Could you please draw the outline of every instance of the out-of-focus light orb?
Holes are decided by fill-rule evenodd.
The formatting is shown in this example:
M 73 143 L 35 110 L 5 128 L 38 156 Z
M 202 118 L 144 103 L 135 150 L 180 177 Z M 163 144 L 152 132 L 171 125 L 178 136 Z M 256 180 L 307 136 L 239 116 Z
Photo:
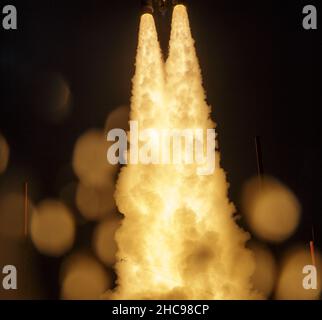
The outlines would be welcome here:
M 61 202 L 53 200 L 45 200 L 38 205 L 36 213 L 32 216 L 31 223 L 31 238 L 36 248 L 43 254 L 51 256 L 60 256 L 67 252 L 73 246 L 75 235 L 75 224 L 73 216 L 69 209 Z
M 114 110 L 108 115 L 105 126 L 105 131 L 108 132 L 113 129 L 117 128 L 118 129 L 122 129 L 126 131 L 130 130 L 129 129 L 129 122 L 130 108 L 127 106 L 120 106 Z
M 112 282 L 111 276 L 109 275 L 101 264 L 93 258 L 84 254 L 77 254 L 68 258 L 66 262 L 63 264 L 62 273 L 62 279 L 61 298 L 67 300 L 98 300 L 100 297 L 106 290 L 111 288 Z
M 255 271 L 252 277 L 252 281 L 254 288 L 262 294 L 267 298 L 269 297 L 272 292 L 275 285 L 276 280 L 277 270 L 275 259 L 273 255 L 267 247 L 262 244 L 256 242 L 252 242 L 248 245 L 254 254 L 256 267 L 255 266 Z
M 76 205 L 80 212 L 86 219 L 95 221 L 102 219 L 114 211 L 116 207 L 114 197 L 113 198 L 114 190 L 114 185 L 111 183 L 101 188 L 88 187 L 79 182 L 76 193 Z
M 115 262 L 115 257 L 117 249 L 117 245 L 115 239 L 115 233 L 120 225 L 120 221 L 117 217 L 112 219 L 107 219 L 100 223 L 96 228 L 95 233 L 94 231 L 93 246 L 96 254 L 103 263 L 108 266 L 112 266 Z
M 8 144 L 5 138 L 0 134 L 0 174 L 2 174 L 6 169 L 8 165 L 9 159 L 9 155 L 10 153 Z
M 0 234 L 5 237 L 15 239 L 23 239 L 25 227 L 24 228 L 25 202 L 25 197 L 22 191 L 20 195 L 20 193 L 10 193 L 12 192 L 0 195 Z M 35 212 L 33 204 L 31 200 L 27 198 L 28 217 L 32 217 Z
M 321 280 L 322 264 L 321 255 L 319 251 L 315 248 L 315 257 L 317 273 L 317 289 L 304 289 L 303 284 L 303 278 L 308 275 L 303 273 L 303 267 L 307 265 L 312 265 L 312 262 L 309 245 L 306 247 L 297 247 L 290 250 L 285 256 L 282 263 L 275 293 L 275 298 L 279 300 L 314 300 L 319 298 L 321 291 Z
M 37 75 L 33 84 L 34 86 L 34 97 L 35 97 L 33 102 L 36 108 L 37 113 L 43 118 L 48 121 L 54 123 L 60 123 L 67 118 L 71 111 L 71 93 L 70 88 L 67 82 L 61 74 L 57 72 L 42 72 Z
M 77 141 L 74 149 L 73 160 L 73 167 L 74 171 L 80 180 L 84 185 L 96 187 L 102 187 L 109 183 L 113 179 L 118 167 L 117 165 L 111 165 L 107 159 L 107 153 L 108 149 L 111 144 L 107 140 L 103 132 L 99 130 L 93 129 L 84 133 Z
M 242 197 L 244 213 L 245 213 L 246 219 L 253 233 L 258 237 L 264 240 L 274 242 L 281 242 L 287 239 L 295 232 L 300 220 L 300 214 L 301 208 L 299 202 L 293 192 L 287 187 L 275 179 L 270 177 L 263 177 L 261 181 L 257 178 L 254 178 L 247 182 L 244 188 Z

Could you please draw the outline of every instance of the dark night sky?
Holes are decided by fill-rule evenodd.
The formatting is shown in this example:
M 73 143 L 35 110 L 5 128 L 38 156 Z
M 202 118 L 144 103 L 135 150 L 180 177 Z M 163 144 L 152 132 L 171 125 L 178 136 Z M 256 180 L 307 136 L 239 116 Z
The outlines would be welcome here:
M 222 156 L 222 164 L 227 172 L 232 200 L 239 206 L 241 188 L 246 179 L 256 174 L 256 162 L 254 144 L 254 135 L 261 135 L 265 172 L 280 179 L 294 191 L 303 206 L 303 219 L 297 234 L 288 241 L 310 241 L 312 220 L 314 224 L 317 245 L 321 247 L 322 218 L 321 181 L 321 130 L 320 103 L 321 69 L 321 27 L 316 31 L 305 31 L 302 27 L 302 9 L 304 5 L 315 4 L 318 8 L 318 1 L 275 0 L 225 1 L 191 0 L 188 5 L 192 32 L 195 39 L 208 100 L 213 107 L 213 116 L 216 122 Z M 11 166 L 20 166 L 30 168 L 40 181 L 38 200 L 50 196 L 57 196 L 57 176 L 61 168 L 70 161 L 74 144 L 78 136 L 89 127 L 103 127 L 107 114 L 117 106 L 129 103 L 134 65 L 140 9 L 140 0 L 114 1 L 103 0 L 77 1 L 45 0 L 7 1 L 0 0 L 1 7 L 7 4 L 15 4 L 18 11 L 18 31 L 6 31 L 1 28 L 0 63 L 1 73 L 0 130 L 8 140 L 11 150 Z M 45 89 L 41 74 L 46 72 L 60 72 L 69 84 L 72 94 L 72 112 L 64 122 L 56 125 L 42 119 L 35 109 L 35 97 Z M 170 12 L 164 17 L 158 15 L 156 21 L 162 46 L 166 55 L 170 26 Z M 322 16 L 322 9 L 317 12 Z

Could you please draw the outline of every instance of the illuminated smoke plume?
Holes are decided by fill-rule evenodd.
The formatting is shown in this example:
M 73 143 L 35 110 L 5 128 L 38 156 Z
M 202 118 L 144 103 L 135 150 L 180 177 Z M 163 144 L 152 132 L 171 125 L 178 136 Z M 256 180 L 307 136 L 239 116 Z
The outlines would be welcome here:
M 121 226 L 116 234 L 118 248 L 116 268 L 117 276 L 117 288 L 106 295 L 110 298 L 127 299 L 247 299 L 256 297 L 251 288 L 250 279 L 254 269 L 252 254 L 244 246 L 249 236 L 238 227 L 234 220 L 234 206 L 229 201 L 227 194 L 228 185 L 223 171 L 220 167 L 220 155 L 216 151 L 216 168 L 214 174 L 201 176 L 196 174 L 197 164 L 187 165 L 179 164 L 157 165 L 129 164 L 123 168 L 120 174 L 115 195 L 117 205 L 124 218 Z M 164 65 L 152 15 L 146 14 L 141 17 L 135 75 L 133 81 L 133 87 L 131 109 L 131 120 L 139 121 L 139 130 L 149 128 L 165 129 L 180 128 L 199 128 L 206 129 L 216 127 L 209 117 L 210 109 L 206 103 L 198 61 L 190 31 L 188 17 L 185 6 L 179 5 L 174 8 L 169 57 Z

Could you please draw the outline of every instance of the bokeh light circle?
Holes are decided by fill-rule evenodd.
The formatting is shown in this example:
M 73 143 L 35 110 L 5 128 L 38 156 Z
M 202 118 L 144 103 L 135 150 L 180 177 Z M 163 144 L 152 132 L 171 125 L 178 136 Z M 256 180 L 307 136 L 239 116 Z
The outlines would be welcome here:
M 37 212 L 32 216 L 31 223 L 31 238 L 36 248 L 42 253 L 51 256 L 59 256 L 67 252 L 73 246 L 75 235 L 75 224 L 73 216 L 69 209 L 61 202 L 53 200 L 46 200 L 41 202 L 37 208 Z
M 93 129 L 84 133 L 77 141 L 74 149 L 73 158 L 73 168 L 75 173 L 83 184 L 87 186 L 102 187 L 111 182 L 119 166 L 110 164 L 107 159 L 107 152 L 110 145 L 102 131 Z
M 94 250 L 96 254 L 103 263 L 108 266 L 112 266 L 115 262 L 115 258 L 117 249 L 117 245 L 115 239 L 115 231 L 119 228 L 120 224 L 120 220 L 117 218 L 109 218 L 100 223 L 96 228 L 93 239 L 93 244 Z
M 303 286 L 303 280 L 306 274 L 303 274 L 303 268 L 307 265 L 312 265 L 312 260 L 309 245 L 307 246 L 298 246 L 291 249 L 286 253 L 284 259 L 282 261 L 275 294 L 275 298 L 279 300 L 313 300 L 319 298 L 321 291 L 321 277 L 322 265 L 321 254 L 316 248 L 315 253 L 315 257 L 317 273 L 317 289 L 305 289 Z
M 255 261 L 255 271 L 252 276 L 252 281 L 254 288 L 262 294 L 267 298 L 271 295 L 275 285 L 277 273 L 277 268 L 275 259 L 268 247 L 262 244 L 252 241 L 249 245 L 249 247 L 252 251 L 254 255 Z
M 71 256 L 66 260 L 62 267 L 61 276 L 62 280 L 61 295 L 61 299 L 74 300 L 97 300 L 105 291 L 111 287 L 112 281 L 111 277 L 100 263 L 90 256 L 85 254 L 78 253 Z
M 115 203 L 113 195 L 114 193 L 114 185 L 110 184 L 105 186 L 101 188 L 89 187 L 79 183 L 77 187 L 76 194 L 76 203 L 77 207 L 82 215 L 89 220 L 100 220 L 107 216 L 107 215 L 115 210 Z
M 254 234 L 261 239 L 272 242 L 281 242 L 289 238 L 295 231 L 299 223 L 301 209 L 300 204 L 293 192 L 286 186 L 274 178 L 268 177 L 263 177 L 261 181 L 259 178 L 254 178 L 247 182 L 243 190 L 242 200 L 243 204 L 243 211 L 249 226 Z
M 122 129 L 126 131 L 130 130 L 129 129 L 129 122 L 130 108 L 127 106 L 120 106 L 111 112 L 108 116 L 105 125 L 105 131 L 108 132 L 113 129 L 117 128 L 118 129 Z

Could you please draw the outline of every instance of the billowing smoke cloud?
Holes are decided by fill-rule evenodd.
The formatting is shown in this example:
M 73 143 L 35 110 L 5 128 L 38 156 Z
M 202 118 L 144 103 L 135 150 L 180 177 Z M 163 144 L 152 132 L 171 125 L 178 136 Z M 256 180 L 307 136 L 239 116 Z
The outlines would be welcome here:
M 129 164 L 121 170 L 115 195 L 118 208 L 124 216 L 122 224 L 116 234 L 118 248 L 116 268 L 118 278 L 116 290 L 107 294 L 108 298 L 125 299 L 247 299 L 256 297 L 251 288 L 250 278 L 254 270 L 253 254 L 244 247 L 249 236 L 236 225 L 234 218 L 234 206 L 229 201 L 227 194 L 228 186 L 224 172 L 220 165 L 220 156 L 216 150 L 216 168 L 214 174 L 202 176 L 196 174 L 196 164 L 188 165 L 157 165 Z M 137 120 L 141 129 L 152 128 L 200 128 L 207 129 L 216 127 L 209 117 L 210 107 L 206 104 L 199 65 L 190 31 L 188 17 L 185 6 L 179 5 L 174 8 L 169 56 L 167 63 L 163 62 L 153 18 L 149 13 L 142 16 L 140 25 L 138 50 L 136 61 L 136 71 L 133 81 L 133 93 L 131 107 L 131 120 Z

